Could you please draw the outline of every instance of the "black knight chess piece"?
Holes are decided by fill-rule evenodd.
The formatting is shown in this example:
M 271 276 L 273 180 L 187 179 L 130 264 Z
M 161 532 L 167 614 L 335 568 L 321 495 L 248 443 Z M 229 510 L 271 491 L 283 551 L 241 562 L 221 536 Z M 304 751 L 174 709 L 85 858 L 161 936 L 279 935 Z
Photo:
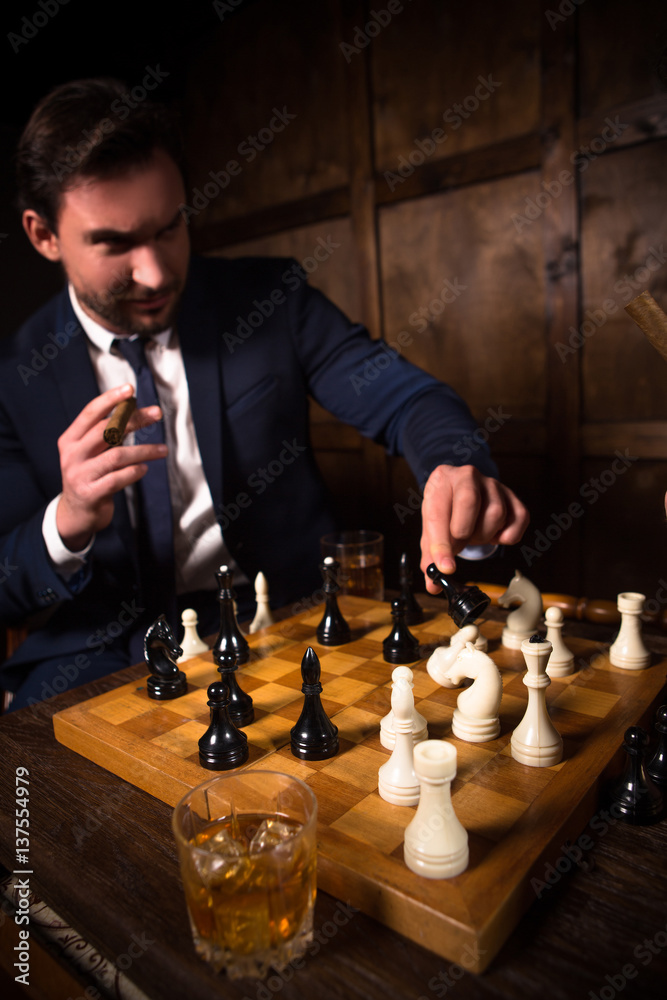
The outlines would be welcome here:
M 216 574 L 219 588 L 218 598 L 220 605 L 220 629 L 213 648 L 214 659 L 217 654 L 234 654 L 236 666 L 240 666 L 249 660 L 249 644 L 238 627 L 234 605 L 235 592 L 232 588 L 232 571 L 224 564 Z
M 324 583 L 325 603 L 325 609 L 323 617 L 317 628 L 317 639 L 320 644 L 328 646 L 338 646 L 351 641 L 351 634 L 349 626 L 345 620 L 338 606 L 337 595 L 341 588 L 338 577 L 340 567 L 338 563 L 330 557 L 326 557 L 320 567 Z
M 393 621 L 392 631 L 383 641 L 383 657 L 385 661 L 394 664 L 405 664 L 414 662 L 420 658 L 419 643 L 417 639 L 409 630 L 405 619 L 406 611 L 405 604 L 401 598 L 396 598 L 391 605 L 391 613 Z
M 229 705 L 230 701 L 229 688 L 225 677 L 210 684 L 207 693 L 208 699 L 207 703 L 210 708 L 210 724 L 208 729 L 198 742 L 200 763 L 202 767 L 212 770 L 228 770 L 239 766 L 247 761 L 249 752 L 246 735 L 237 729 L 229 715 Z
M 412 588 L 412 574 L 408 559 L 407 553 L 402 553 L 400 561 L 400 597 L 404 601 L 406 609 L 405 621 L 408 626 L 422 623 L 424 620 L 424 614 L 422 609 L 415 597 Z
M 254 712 L 253 701 L 250 695 L 245 692 L 240 688 L 236 675 L 237 665 L 234 651 L 224 652 L 218 652 L 214 649 L 214 659 L 218 666 L 218 671 L 229 690 L 229 705 L 228 710 L 230 719 L 237 726 L 243 727 L 250 724 L 254 719 Z
M 644 764 L 644 758 L 649 742 L 648 734 L 640 726 L 632 726 L 625 731 L 623 750 L 628 754 L 624 773 L 610 789 L 610 801 L 616 808 L 616 815 L 626 822 L 637 825 L 648 825 L 659 820 L 664 812 L 663 794 L 647 774 Z
M 187 681 L 185 673 L 179 669 L 176 661 L 183 653 L 164 615 L 162 615 L 155 620 L 146 633 L 144 640 L 144 659 L 151 673 L 147 681 L 147 693 L 150 698 L 158 700 L 170 700 L 184 695 L 187 691 Z
M 299 719 L 291 731 L 291 753 L 302 760 L 321 760 L 330 758 L 336 755 L 339 749 L 338 730 L 325 713 L 321 700 L 322 685 L 320 681 L 320 662 L 312 647 L 308 647 L 302 659 L 301 670 L 303 685 L 304 703 Z
M 427 568 L 427 574 L 432 581 L 441 586 L 448 603 L 448 613 L 458 628 L 474 623 L 483 613 L 490 603 L 490 598 L 475 586 L 463 587 L 441 572 L 433 562 Z

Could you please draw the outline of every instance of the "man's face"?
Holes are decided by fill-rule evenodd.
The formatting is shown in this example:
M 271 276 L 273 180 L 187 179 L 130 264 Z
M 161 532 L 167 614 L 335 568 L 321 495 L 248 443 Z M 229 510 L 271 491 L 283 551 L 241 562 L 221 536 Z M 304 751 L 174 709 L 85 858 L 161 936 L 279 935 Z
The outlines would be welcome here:
M 104 327 L 115 333 L 150 335 L 172 325 L 188 271 L 189 243 L 186 222 L 178 207 L 185 202 L 182 178 L 176 165 L 166 153 L 157 149 L 151 161 L 113 179 L 85 179 L 62 194 L 58 216 L 58 233 L 54 237 L 57 254 L 84 310 Z

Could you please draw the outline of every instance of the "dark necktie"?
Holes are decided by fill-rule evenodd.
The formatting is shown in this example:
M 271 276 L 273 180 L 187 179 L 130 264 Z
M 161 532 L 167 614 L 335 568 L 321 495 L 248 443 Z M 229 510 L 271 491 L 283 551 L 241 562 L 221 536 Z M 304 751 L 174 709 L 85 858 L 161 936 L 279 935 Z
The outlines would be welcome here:
M 137 537 L 143 600 L 154 615 L 165 613 L 172 627 L 176 627 L 175 615 L 176 611 L 172 515 L 166 458 L 149 461 L 147 473 L 137 484 Z M 116 338 L 114 343 L 136 373 L 138 408 L 160 404 L 151 371 L 146 360 L 144 339 Z M 164 422 L 160 421 L 135 433 L 135 444 L 156 444 L 165 442 Z

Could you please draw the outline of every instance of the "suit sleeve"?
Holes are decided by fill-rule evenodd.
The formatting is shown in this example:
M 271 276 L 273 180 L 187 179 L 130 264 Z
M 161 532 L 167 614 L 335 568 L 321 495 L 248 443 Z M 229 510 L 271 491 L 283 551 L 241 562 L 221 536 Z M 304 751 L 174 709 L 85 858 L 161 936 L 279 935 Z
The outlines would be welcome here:
M 486 445 L 477 438 L 473 450 L 468 445 L 478 427 L 463 399 L 449 386 L 402 357 L 400 346 L 372 340 L 364 326 L 352 323 L 322 293 L 304 284 L 299 293 L 290 299 L 294 313 L 291 322 L 297 350 L 307 377 L 309 390 L 317 401 L 340 420 L 355 427 L 363 434 L 385 447 L 389 454 L 405 456 L 419 484 L 423 485 L 432 471 L 440 464 L 476 466 L 483 474 L 496 477 L 497 470 Z

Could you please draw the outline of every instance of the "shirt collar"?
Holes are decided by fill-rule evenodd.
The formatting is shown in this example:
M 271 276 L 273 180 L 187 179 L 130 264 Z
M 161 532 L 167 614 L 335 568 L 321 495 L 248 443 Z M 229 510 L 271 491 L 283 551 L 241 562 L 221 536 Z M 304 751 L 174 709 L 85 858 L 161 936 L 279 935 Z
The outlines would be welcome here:
M 106 329 L 83 310 L 78 300 L 73 286 L 69 282 L 68 291 L 72 307 L 79 322 L 89 340 L 102 352 L 110 353 L 113 341 L 128 335 L 117 334 Z M 166 349 L 173 329 L 169 328 L 154 335 L 150 338 Z

